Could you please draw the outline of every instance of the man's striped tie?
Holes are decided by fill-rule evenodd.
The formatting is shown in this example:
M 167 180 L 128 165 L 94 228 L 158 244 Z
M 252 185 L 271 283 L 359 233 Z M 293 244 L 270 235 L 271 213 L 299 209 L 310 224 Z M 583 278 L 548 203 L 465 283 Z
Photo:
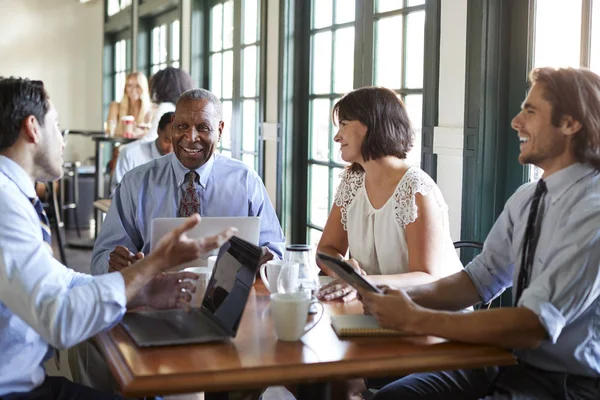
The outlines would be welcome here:
M 39 198 L 35 197 L 36 198 L 30 199 L 37 213 L 40 220 L 40 224 L 42 232 L 43 240 L 48 246 L 49 252 L 53 253 L 51 245 L 51 229 L 49 224 L 49 220 L 45 212 L 42 204 Z

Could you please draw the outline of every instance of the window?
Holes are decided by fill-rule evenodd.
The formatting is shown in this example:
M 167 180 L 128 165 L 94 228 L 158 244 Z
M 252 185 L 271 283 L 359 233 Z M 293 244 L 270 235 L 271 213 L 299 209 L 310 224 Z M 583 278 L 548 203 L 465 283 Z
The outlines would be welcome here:
M 158 21 L 162 18 L 156 19 L 160 25 L 154 26 L 151 31 L 151 64 L 150 73 L 151 75 L 168 66 L 179 68 L 180 50 L 180 22 L 176 19 L 166 22 Z M 170 13 L 169 15 L 175 16 L 176 14 Z
M 128 40 L 123 39 L 116 42 L 114 48 L 114 93 L 113 100 L 120 102 L 124 91 L 126 77 L 128 70 L 127 60 L 128 54 Z
M 120 11 L 131 5 L 131 0 L 108 0 L 107 7 L 107 13 L 108 17 L 112 16 L 116 14 Z
M 223 107 L 223 120 L 225 125 L 219 149 L 222 154 L 241 160 L 252 169 L 259 171 L 259 125 L 261 121 L 260 92 L 260 18 L 261 0 L 227 0 L 225 1 L 212 1 L 209 12 L 209 29 L 208 60 L 209 75 L 208 88 L 221 100 Z
M 600 0 L 535 0 L 533 19 L 533 43 L 531 57 L 532 68 L 545 66 L 558 67 L 577 67 L 581 66 L 589 68 L 600 75 Z M 528 175 L 530 182 L 539 179 L 544 171 L 536 167 L 530 165 Z M 555 29 L 558 25 L 561 29 Z
M 331 111 L 336 101 L 346 93 L 358 87 L 373 85 L 384 86 L 395 91 L 405 104 L 415 132 L 414 147 L 406 159 L 410 164 L 419 165 L 421 160 L 421 140 L 425 27 L 425 0 L 376 0 L 373 9 L 363 6 L 371 2 L 359 2 L 358 7 L 355 0 L 312 0 L 310 39 L 309 124 L 307 210 L 307 227 L 309 244 L 317 245 L 328 216 L 339 181 L 339 176 L 345 166 L 340 157 L 339 147 L 332 141 L 337 129 L 332 122 Z M 355 58 L 355 54 L 365 54 L 360 58 Z M 361 10 L 357 16 L 355 10 Z

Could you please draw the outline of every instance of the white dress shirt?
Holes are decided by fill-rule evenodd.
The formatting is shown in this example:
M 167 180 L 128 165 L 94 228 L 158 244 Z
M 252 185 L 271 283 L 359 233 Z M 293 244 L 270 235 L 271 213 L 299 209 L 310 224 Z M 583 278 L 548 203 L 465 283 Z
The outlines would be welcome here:
M 52 356 L 52 347 L 62 349 L 70 347 L 112 327 L 119 322 L 126 310 L 126 300 L 124 280 L 119 272 L 96 277 L 75 272 L 54 259 L 43 239 L 39 218 L 30 200 L 36 196 L 31 179 L 21 167 L 9 158 L 0 155 L 0 208 L 2 212 L 0 219 L 0 395 L 15 392 L 28 392 L 42 383 L 46 375 L 42 363 Z
M 538 212 L 542 214 L 540 234 L 531 271 L 530 284 L 522 293 L 518 305 L 529 309 L 535 313 L 546 330 L 547 337 L 538 348 L 515 350 L 519 360 L 544 370 L 594 377 L 600 376 L 600 173 L 589 166 L 576 163 L 545 178 L 547 193 L 541 200 Z M 532 182 L 520 187 L 507 202 L 503 211 L 487 237 L 482 253 L 465 268 L 483 301 L 487 302 L 501 294 L 507 288 L 516 285 L 520 268 L 523 239 L 536 183 Z
M 121 181 L 125 173 L 140 165 L 144 164 L 154 159 L 162 156 L 159 151 L 156 145 L 156 141 L 146 142 L 139 142 L 135 142 L 127 145 L 121 145 L 122 149 L 120 150 L 115 169 L 114 178 L 114 183 L 117 184 Z

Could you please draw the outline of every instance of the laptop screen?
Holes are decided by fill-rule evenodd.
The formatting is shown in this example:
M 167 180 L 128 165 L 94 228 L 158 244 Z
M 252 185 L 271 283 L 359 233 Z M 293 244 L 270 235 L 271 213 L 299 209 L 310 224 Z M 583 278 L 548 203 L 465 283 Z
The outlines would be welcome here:
M 212 315 L 221 326 L 233 336 L 235 336 L 257 271 L 262 253 L 260 248 L 233 236 L 229 241 L 220 248 L 219 252 L 210 281 L 207 287 L 202 306 L 208 313 Z

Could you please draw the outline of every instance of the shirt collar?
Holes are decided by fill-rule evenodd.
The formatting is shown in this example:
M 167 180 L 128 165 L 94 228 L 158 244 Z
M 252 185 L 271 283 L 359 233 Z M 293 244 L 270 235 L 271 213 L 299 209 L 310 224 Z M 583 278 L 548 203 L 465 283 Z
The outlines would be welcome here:
M 559 200 L 567 191 L 569 189 L 583 178 L 596 171 L 592 166 L 581 163 L 576 163 L 554 173 L 544 180 L 546 183 L 548 195 L 553 203 Z
M 158 149 L 156 142 L 156 140 L 155 140 L 150 143 L 150 147 L 151 155 L 152 159 L 158 158 L 162 156 L 159 150 Z
M 207 162 L 195 170 L 199 177 L 200 185 L 204 188 L 206 188 L 207 182 L 213 168 L 216 155 L 214 153 Z M 185 177 L 189 170 L 190 169 L 185 168 L 174 153 L 170 154 L 172 166 L 177 180 L 177 186 L 180 187 L 185 181 Z
M 11 159 L 5 156 L 0 156 L 0 172 L 4 173 L 19 189 L 22 193 L 30 199 L 36 198 L 37 197 L 34 186 L 31 182 L 31 178 L 21 166 Z

